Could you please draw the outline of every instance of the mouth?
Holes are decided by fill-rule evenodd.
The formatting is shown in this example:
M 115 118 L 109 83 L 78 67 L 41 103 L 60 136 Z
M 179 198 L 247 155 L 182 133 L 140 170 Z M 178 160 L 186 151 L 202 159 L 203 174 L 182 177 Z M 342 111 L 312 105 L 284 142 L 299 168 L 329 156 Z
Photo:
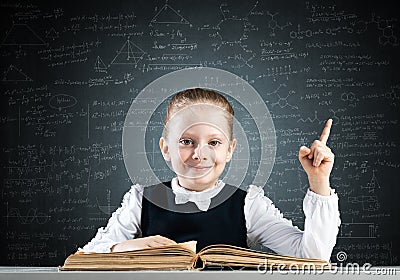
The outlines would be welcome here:
M 202 171 L 206 171 L 212 168 L 214 166 L 196 166 L 188 165 L 190 168 L 195 170 Z

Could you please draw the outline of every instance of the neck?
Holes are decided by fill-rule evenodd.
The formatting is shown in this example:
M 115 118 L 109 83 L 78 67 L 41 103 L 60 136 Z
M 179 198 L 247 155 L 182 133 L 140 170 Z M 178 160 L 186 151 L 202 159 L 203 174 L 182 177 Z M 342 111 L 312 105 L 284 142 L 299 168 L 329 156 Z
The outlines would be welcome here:
M 217 185 L 218 180 L 217 180 L 214 182 L 206 184 L 197 183 L 193 182 L 189 182 L 189 180 L 187 180 L 178 176 L 178 184 L 183 188 L 192 191 L 200 192 L 211 188 Z

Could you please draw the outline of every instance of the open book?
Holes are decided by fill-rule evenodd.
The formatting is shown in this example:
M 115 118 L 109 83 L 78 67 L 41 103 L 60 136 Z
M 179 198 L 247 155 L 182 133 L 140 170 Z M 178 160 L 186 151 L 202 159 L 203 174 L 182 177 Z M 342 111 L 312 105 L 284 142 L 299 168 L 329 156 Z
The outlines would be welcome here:
M 267 253 L 223 244 L 211 245 L 204 248 L 196 254 L 196 241 L 189 241 L 189 242 L 143 249 L 132 251 L 105 253 L 84 253 L 78 252 L 67 257 L 63 266 L 58 269 L 63 270 L 185 270 L 202 269 L 210 267 L 253 268 L 268 269 L 276 267 L 282 268 L 297 268 L 322 269 L 330 267 L 330 263 L 321 259 L 299 258 Z

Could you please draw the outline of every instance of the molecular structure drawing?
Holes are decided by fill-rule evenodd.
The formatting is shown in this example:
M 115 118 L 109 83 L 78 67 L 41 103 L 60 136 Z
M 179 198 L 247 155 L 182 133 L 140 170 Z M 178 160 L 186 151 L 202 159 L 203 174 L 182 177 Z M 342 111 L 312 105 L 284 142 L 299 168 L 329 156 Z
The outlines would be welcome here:
M 367 21 L 363 20 L 359 20 L 353 23 L 356 33 L 361 34 L 366 32 L 371 24 L 375 24 L 380 33 L 378 40 L 380 45 L 388 45 L 397 46 L 399 45 L 398 38 L 394 32 L 394 28 L 396 25 L 397 19 L 394 18 L 390 19 L 384 19 L 372 13 L 371 19 Z

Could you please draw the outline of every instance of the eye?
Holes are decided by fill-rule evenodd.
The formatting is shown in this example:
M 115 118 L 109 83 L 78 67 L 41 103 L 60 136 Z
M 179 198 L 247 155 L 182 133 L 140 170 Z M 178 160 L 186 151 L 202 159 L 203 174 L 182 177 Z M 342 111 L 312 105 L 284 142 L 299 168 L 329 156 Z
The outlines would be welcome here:
M 186 146 L 191 145 L 193 145 L 193 141 L 189 139 L 182 139 L 178 142 Z
M 210 147 L 211 146 L 215 146 L 214 147 L 218 145 L 219 144 L 220 144 L 222 143 L 216 140 L 213 140 L 209 142 Z

